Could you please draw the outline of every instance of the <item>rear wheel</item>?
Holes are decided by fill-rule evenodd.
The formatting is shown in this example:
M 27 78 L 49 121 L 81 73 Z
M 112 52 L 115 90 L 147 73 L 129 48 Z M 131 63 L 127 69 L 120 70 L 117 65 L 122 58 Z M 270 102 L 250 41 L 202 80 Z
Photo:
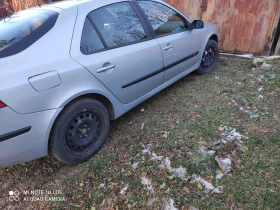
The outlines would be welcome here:
M 195 71 L 199 74 L 206 74 L 211 72 L 216 67 L 219 57 L 219 50 L 217 42 L 213 40 L 209 40 L 207 44 L 206 45 L 201 62 L 201 64 L 199 68 Z
M 65 163 L 74 164 L 83 162 L 87 160 L 99 151 L 106 141 L 109 131 L 110 125 L 110 121 L 108 112 L 106 108 L 99 101 L 89 98 L 84 98 L 73 102 L 66 106 L 56 121 L 51 132 L 49 148 L 52 155 L 61 161 Z

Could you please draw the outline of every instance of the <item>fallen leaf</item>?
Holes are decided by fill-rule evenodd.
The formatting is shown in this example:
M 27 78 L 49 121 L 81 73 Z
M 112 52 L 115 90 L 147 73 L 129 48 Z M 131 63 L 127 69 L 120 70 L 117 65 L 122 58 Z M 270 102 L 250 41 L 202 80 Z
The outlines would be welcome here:
M 203 187 L 200 182 L 197 182 L 197 185 L 198 189 L 203 190 Z
M 162 131 L 161 133 L 162 137 L 166 139 L 168 137 L 169 133 L 166 131 Z
M 221 158 L 217 156 L 216 155 L 215 159 L 217 162 L 219 166 L 223 171 L 224 172 L 229 172 L 231 169 L 231 159 L 227 158 Z
M 172 176 L 168 176 L 168 179 L 172 180 L 174 177 Z
M 141 177 L 146 177 L 147 175 L 147 173 L 146 172 L 142 172 L 141 175 Z
M 248 151 L 248 147 L 244 145 L 243 145 L 240 147 L 246 151 Z
M 248 141 L 247 140 L 247 138 L 243 137 L 240 139 L 244 142 Z
M 113 183 L 112 181 L 111 185 L 113 186 L 117 186 L 119 184 L 117 183 Z
M 141 130 L 145 129 L 144 128 L 144 125 L 146 124 L 142 123 Z
M 182 132 L 185 133 L 189 132 L 188 131 L 188 129 L 186 129 Z
M 188 187 L 184 187 L 183 189 L 188 195 L 190 192 L 190 191 Z

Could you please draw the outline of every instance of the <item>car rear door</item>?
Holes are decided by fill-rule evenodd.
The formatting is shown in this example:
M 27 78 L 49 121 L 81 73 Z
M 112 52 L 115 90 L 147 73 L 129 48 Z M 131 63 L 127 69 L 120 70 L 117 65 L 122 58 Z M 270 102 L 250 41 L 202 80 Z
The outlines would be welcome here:
M 139 12 L 131 2 L 123 1 L 102 7 L 85 14 L 84 13 L 88 8 L 79 8 L 79 16 L 78 14 L 71 50 L 71 57 L 87 69 L 98 79 L 123 103 L 130 103 L 143 96 L 162 84 L 164 72 L 163 71 L 163 59 L 161 49 L 158 43 L 152 39 L 150 33 L 141 16 Z
M 153 1 L 139 0 L 138 4 L 147 17 L 148 21 L 151 25 L 151 29 L 157 41 L 161 45 L 162 52 L 164 59 L 164 70 L 165 68 L 164 82 L 165 82 L 188 70 L 195 65 L 200 60 L 198 55 L 201 50 L 201 36 L 199 30 L 187 30 L 187 24 L 186 19 L 176 11 L 165 4 Z

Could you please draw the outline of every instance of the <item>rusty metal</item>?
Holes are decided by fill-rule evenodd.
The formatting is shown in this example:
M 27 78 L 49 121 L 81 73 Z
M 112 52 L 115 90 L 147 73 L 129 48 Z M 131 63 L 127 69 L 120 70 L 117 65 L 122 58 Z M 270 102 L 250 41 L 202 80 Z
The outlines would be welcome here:
M 217 24 L 221 30 L 222 38 L 220 45 L 221 51 L 239 53 L 245 53 L 264 54 L 268 53 L 272 43 L 273 31 L 277 23 L 277 18 L 280 12 L 280 0 L 212 0 L 208 0 L 207 5 L 207 11 L 202 11 L 198 5 L 203 6 L 202 0 L 164 0 L 168 3 L 178 9 L 192 19 L 197 19 L 202 17 L 203 21 L 210 22 Z
M 207 11 L 208 1 L 209 0 L 202 0 L 202 4 L 201 7 L 202 11 Z
M 189 18 L 194 19 L 201 19 L 202 17 L 201 8 L 202 4 L 202 0 L 166 0 L 164 1 L 168 3 L 171 5 L 176 8 L 180 11 L 188 16 Z

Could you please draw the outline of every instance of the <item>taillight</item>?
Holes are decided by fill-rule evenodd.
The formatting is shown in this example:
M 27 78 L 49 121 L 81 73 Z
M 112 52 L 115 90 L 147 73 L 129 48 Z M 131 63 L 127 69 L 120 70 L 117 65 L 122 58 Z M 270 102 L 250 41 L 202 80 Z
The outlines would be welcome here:
M 5 105 L 1 100 L 0 102 L 0 109 L 6 107 L 6 103 Z

